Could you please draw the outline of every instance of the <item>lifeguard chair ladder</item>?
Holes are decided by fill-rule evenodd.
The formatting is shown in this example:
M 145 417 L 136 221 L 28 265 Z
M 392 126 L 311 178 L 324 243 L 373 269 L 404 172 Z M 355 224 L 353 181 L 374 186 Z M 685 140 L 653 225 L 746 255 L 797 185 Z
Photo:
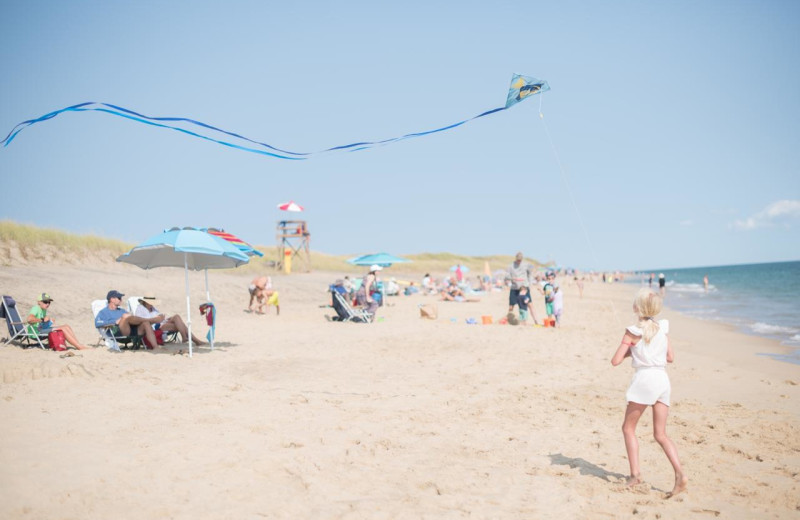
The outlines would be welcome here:
M 285 270 L 287 262 L 287 255 L 290 259 L 291 265 L 296 270 L 301 270 L 304 272 L 310 272 L 311 263 L 310 256 L 310 234 L 305 220 L 282 220 L 277 223 L 276 241 L 278 258 L 275 265 L 277 270 Z

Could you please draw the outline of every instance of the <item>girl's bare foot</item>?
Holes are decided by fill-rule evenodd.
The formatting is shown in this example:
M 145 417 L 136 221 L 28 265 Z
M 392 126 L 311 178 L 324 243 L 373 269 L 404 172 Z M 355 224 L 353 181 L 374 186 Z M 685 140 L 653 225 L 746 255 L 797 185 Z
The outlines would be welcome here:
M 641 475 L 639 474 L 637 475 L 632 475 L 627 477 L 625 482 L 625 486 L 629 488 L 632 488 L 642 483 Z
M 75 347 L 79 350 L 89 350 L 93 347 L 91 347 L 84 345 L 78 345 Z
M 666 499 L 669 499 L 676 495 L 686 491 L 688 486 L 688 479 L 684 474 L 680 474 L 676 476 L 675 486 L 672 491 L 666 494 Z

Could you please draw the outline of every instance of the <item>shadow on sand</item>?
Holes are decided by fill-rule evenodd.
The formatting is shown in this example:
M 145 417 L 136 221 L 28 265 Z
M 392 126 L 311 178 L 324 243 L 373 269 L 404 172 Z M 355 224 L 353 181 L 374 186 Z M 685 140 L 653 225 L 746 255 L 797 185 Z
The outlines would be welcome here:
M 551 460 L 551 465 L 566 465 L 572 468 L 579 468 L 580 475 L 590 475 L 604 480 L 608 482 L 614 482 L 610 477 L 618 479 L 625 479 L 627 475 L 611 472 L 582 458 L 570 458 L 560 454 L 549 454 L 548 456 Z

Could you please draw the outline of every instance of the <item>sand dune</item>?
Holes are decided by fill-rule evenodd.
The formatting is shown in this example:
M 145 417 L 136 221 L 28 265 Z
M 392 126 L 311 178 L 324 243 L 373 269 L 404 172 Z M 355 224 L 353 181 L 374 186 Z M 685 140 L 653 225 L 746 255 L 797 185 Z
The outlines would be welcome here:
M 504 315 L 506 293 L 492 293 L 477 303 L 439 303 L 439 320 L 420 320 L 416 305 L 434 300 L 423 296 L 390 298 L 377 323 L 366 325 L 326 322 L 326 288 L 337 272 L 276 277 L 283 313 L 261 316 L 244 312 L 250 275 L 227 271 L 210 273 L 211 291 L 219 310 L 216 350 L 201 346 L 190 360 L 174 346 L 159 352 L 112 353 L 102 347 L 63 358 L 54 351 L 0 347 L 0 437 L 0 518 L 714 518 L 797 518 L 800 513 L 800 374 L 797 367 L 756 354 L 782 352 L 777 344 L 666 311 L 678 360 L 669 370 L 674 387 L 669 429 L 691 481 L 689 492 L 666 502 L 662 495 L 672 487 L 672 470 L 652 436 L 649 412 L 639 427 L 644 485 L 628 491 L 619 484 L 628 468 L 620 429 L 631 368 L 608 363 L 631 316 L 632 286 L 588 284 L 582 300 L 575 287 L 565 286 L 565 326 L 559 330 L 503 325 L 466 325 L 465 318 Z M 84 342 L 96 341 L 88 303 L 114 288 L 128 294 L 156 294 L 164 310 L 186 314 L 183 271 L 172 268 L 149 271 L 96 260 L 79 265 L 3 267 L 0 284 L 27 311 L 38 292 L 47 291 L 56 299 L 51 312 L 58 322 L 71 324 Z M 191 273 L 194 331 L 206 334 L 196 306 L 205 299 L 202 273 Z

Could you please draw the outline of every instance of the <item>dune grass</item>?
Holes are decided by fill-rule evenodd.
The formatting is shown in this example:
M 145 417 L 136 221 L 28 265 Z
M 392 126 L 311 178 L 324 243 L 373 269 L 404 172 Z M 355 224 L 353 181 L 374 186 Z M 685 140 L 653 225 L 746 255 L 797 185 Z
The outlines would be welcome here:
M 51 256 L 54 250 L 69 256 L 81 256 L 88 252 L 96 253 L 99 259 L 108 257 L 110 262 L 136 245 L 121 241 L 92 235 L 80 235 L 54 229 L 47 229 L 6 220 L 0 220 L 0 244 L 7 248 L 14 244 L 25 260 L 45 260 Z M 411 262 L 394 265 L 393 270 L 410 273 L 441 273 L 449 271 L 452 266 L 460 264 L 469 268 L 469 276 L 483 274 L 488 261 L 490 270 L 505 269 L 513 260 L 513 255 L 469 256 L 443 252 L 403 255 Z M 357 255 L 333 255 L 312 251 L 310 270 L 315 271 L 346 273 L 364 273 L 364 267 L 349 265 L 346 260 Z M 264 257 L 252 257 L 248 264 L 239 268 L 245 272 L 254 272 L 265 273 L 274 272 L 274 265 L 278 258 L 276 246 L 255 246 L 258 250 L 264 253 Z M 293 264 L 293 272 L 305 272 L 305 266 L 295 258 Z M 545 265 L 537 261 L 528 259 L 533 264 L 539 266 Z
M 457 264 L 467 267 L 469 271 L 468 275 L 483 275 L 487 261 L 491 272 L 500 269 L 505 270 L 514 259 L 513 255 L 469 256 L 444 252 L 440 253 L 423 253 L 400 256 L 411 262 L 395 264 L 392 269 L 397 272 L 420 274 L 428 272 L 440 274 L 448 271 Z M 348 264 L 346 260 L 358 255 L 332 255 L 311 251 L 311 271 L 318 271 L 348 273 L 364 273 L 364 267 Z M 278 259 L 276 246 L 256 246 L 265 256 L 261 258 L 252 258 L 250 263 L 240 269 L 263 272 L 274 269 L 273 265 Z M 295 258 L 292 266 L 294 272 L 303 272 L 303 265 Z M 535 260 L 527 259 L 533 265 L 541 267 L 545 265 Z
M 16 245 L 23 257 L 27 258 L 43 247 L 49 247 L 65 253 L 102 252 L 108 252 L 114 255 L 119 255 L 130 249 L 132 245 L 118 240 L 105 238 L 93 235 L 78 235 L 55 229 L 40 228 L 35 226 L 22 224 L 8 220 L 0 220 L 0 242 L 12 243 Z

